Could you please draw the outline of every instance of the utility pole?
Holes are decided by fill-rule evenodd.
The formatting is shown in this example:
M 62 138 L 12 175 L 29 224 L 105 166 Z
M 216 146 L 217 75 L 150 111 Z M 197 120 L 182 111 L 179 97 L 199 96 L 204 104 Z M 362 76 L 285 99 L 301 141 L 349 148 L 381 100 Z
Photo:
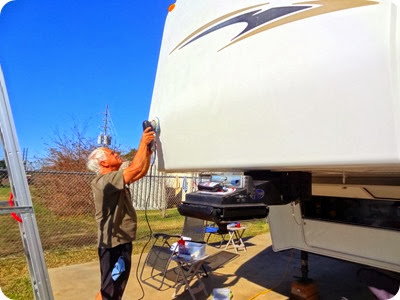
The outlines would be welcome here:
M 28 152 L 28 148 L 23 148 L 23 152 L 22 156 L 23 164 L 26 172 L 27 168 L 27 164 Z
M 106 105 L 106 108 L 103 121 L 103 131 L 99 134 L 98 139 L 98 143 L 99 145 L 103 145 L 104 147 L 108 147 L 111 143 L 111 136 L 107 133 L 108 129 L 109 115 L 108 105 Z

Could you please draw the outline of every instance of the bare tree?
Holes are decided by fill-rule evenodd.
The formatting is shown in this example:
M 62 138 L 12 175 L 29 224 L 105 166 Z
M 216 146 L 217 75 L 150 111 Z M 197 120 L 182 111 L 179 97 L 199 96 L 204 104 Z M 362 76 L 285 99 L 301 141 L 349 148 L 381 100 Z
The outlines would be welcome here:
M 32 173 L 33 178 L 32 182 L 35 187 L 35 201 L 42 204 L 53 213 L 59 215 L 68 215 L 92 213 L 92 207 L 87 205 L 92 199 L 92 193 L 90 187 L 90 183 L 96 174 L 90 174 L 86 167 L 87 156 L 97 147 L 95 139 L 87 136 L 85 126 L 74 123 L 73 127 L 63 132 L 58 129 L 54 131 L 54 136 L 48 145 L 47 153 L 44 158 L 39 159 L 41 167 L 39 172 Z
M 80 127 L 75 123 L 72 128 L 67 132 L 61 132 L 57 129 L 54 133 L 54 138 L 48 147 L 47 152 L 47 156 L 42 160 L 43 170 L 72 171 L 82 172 L 86 170 L 86 161 L 88 156 L 97 146 L 94 138 L 90 138 L 86 136 L 86 127 Z
M 137 149 L 133 148 L 130 150 L 125 154 L 121 154 L 121 155 L 125 162 L 126 161 L 132 161 L 137 152 Z
M 46 157 L 41 159 L 41 166 L 40 170 L 45 172 L 35 172 L 34 177 L 32 181 L 35 186 L 35 201 L 42 204 L 54 214 L 66 216 L 68 215 L 89 214 L 93 213 L 92 193 L 90 184 L 96 174 L 87 171 L 86 164 L 88 156 L 97 146 L 97 139 L 88 137 L 85 126 L 74 123 L 73 127 L 65 132 L 61 132 L 55 129 L 53 139 L 48 146 Z M 133 154 L 134 150 L 131 150 L 128 154 Z M 86 204 L 91 203 L 90 207 Z

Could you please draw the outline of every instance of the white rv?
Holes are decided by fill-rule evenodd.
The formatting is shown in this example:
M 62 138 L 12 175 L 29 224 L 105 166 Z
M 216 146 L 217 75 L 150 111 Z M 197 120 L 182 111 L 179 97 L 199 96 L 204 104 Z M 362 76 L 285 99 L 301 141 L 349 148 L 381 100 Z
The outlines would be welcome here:
M 366 0 L 278 1 L 178 0 L 167 16 L 163 37 L 149 119 L 158 118 L 161 130 L 157 136 L 159 169 L 169 172 L 240 172 L 256 181 L 271 183 L 262 193 L 276 193 L 265 199 L 274 251 L 293 248 L 390 270 L 400 272 L 400 0 Z

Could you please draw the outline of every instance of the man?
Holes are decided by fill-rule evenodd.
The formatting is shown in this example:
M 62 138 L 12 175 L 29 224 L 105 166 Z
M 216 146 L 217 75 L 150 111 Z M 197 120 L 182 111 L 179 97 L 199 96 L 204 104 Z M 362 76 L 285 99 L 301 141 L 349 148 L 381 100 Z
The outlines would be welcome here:
M 134 158 L 128 167 L 124 169 L 120 169 L 122 161 L 118 154 L 107 148 L 99 148 L 95 150 L 89 155 L 87 165 L 88 169 L 97 173 L 96 177 L 91 184 L 94 196 L 95 210 L 95 216 L 98 226 L 98 252 L 100 264 L 101 278 L 101 289 L 96 299 L 121 299 L 129 277 L 131 266 L 132 242 L 136 238 L 137 219 L 135 210 L 133 206 L 129 191 L 126 185 L 138 180 L 147 174 L 150 164 L 150 159 L 152 152 L 148 145 L 154 140 L 154 133 L 151 128 L 146 128 L 142 136 L 138 150 Z M 121 269 L 126 271 L 119 272 Z

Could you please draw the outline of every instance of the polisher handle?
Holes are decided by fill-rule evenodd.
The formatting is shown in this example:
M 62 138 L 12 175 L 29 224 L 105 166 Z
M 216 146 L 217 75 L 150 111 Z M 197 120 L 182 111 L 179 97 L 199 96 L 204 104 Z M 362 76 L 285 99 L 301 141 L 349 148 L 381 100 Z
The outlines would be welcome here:
M 144 120 L 142 124 L 143 130 L 143 132 L 146 128 L 150 127 L 153 132 L 154 130 L 154 129 L 150 121 L 146 120 L 145 121 Z M 154 141 L 153 141 L 148 145 L 149 149 L 153 150 L 154 145 Z

